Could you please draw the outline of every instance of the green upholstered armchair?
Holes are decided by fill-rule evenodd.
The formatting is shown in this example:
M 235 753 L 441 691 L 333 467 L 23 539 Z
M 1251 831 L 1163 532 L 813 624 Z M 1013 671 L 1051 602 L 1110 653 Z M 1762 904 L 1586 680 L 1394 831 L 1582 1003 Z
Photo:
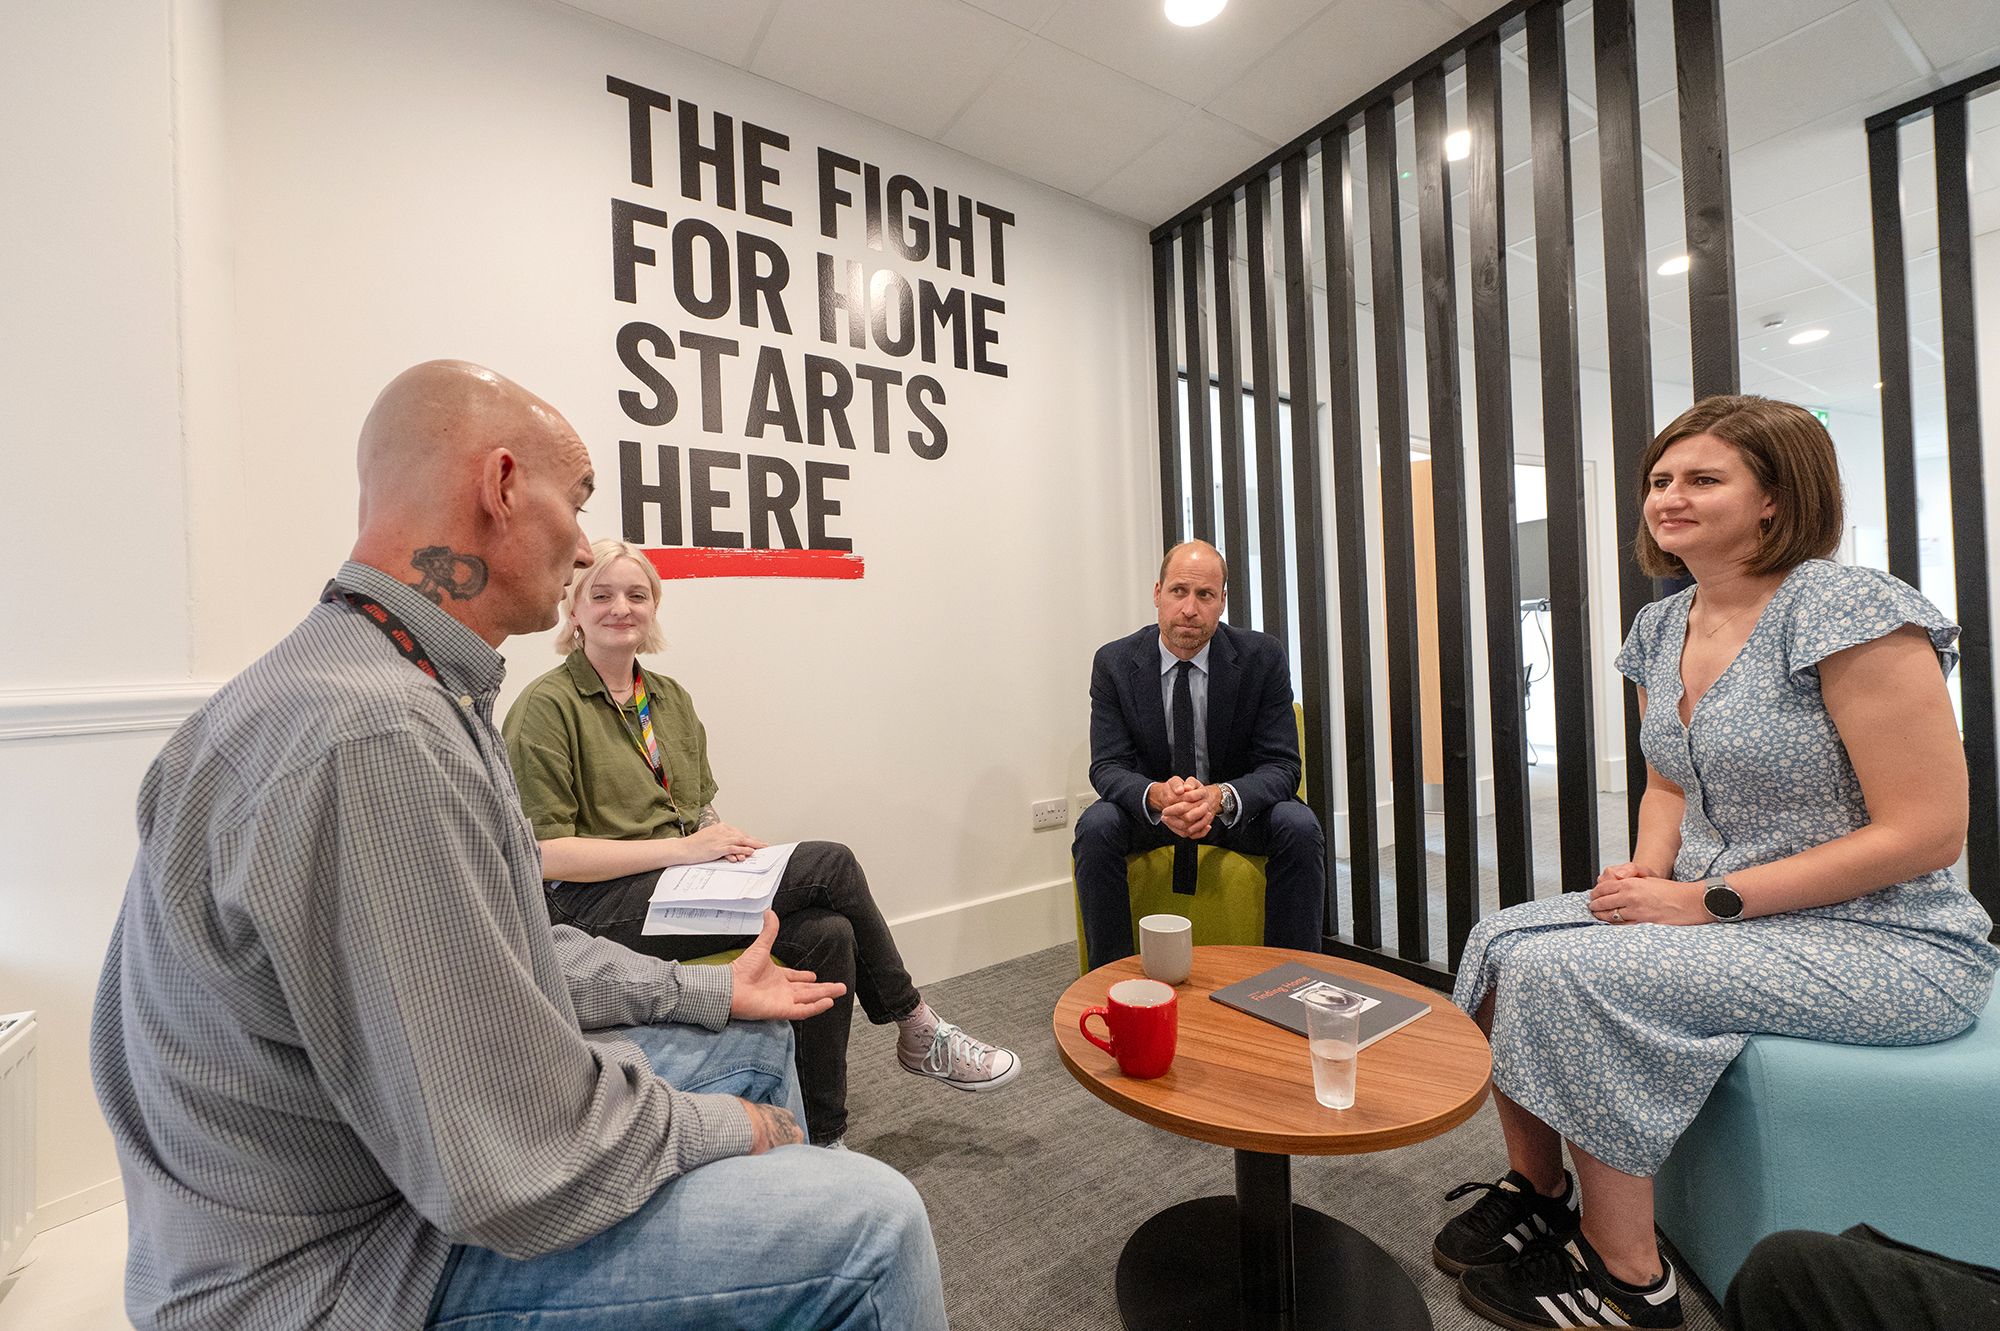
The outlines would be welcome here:
M 1196 889 L 1194 895 L 1175 894 L 1172 888 L 1173 847 L 1167 846 L 1127 856 L 1128 887 L 1135 939 L 1138 919 L 1150 913 L 1173 913 L 1192 920 L 1194 944 L 1262 944 L 1264 937 L 1265 858 L 1211 846 L 1198 847 Z M 1078 953 L 1080 974 L 1091 969 L 1084 938 L 1079 900 L 1076 904 Z M 1293 704 L 1301 754 L 1304 746 L 1302 705 Z M 1303 800 L 1307 794 L 1302 768 L 1298 793 Z

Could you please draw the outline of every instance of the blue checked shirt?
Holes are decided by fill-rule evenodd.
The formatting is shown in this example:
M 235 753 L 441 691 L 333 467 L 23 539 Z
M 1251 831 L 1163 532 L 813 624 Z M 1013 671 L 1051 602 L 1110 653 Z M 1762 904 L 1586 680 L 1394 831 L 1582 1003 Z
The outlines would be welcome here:
M 733 1097 L 679 1093 L 654 1076 L 636 1045 L 591 1031 L 672 1020 L 721 1029 L 731 1001 L 727 967 L 681 968 L 547 922 L 535 839 L 522 813 L 492 709 L 505 668 L 501 655 L 409 587 L 366 565 L 345 564 L 336 579 L 403 618 L 441 675 L 431 681 L 346 604 L 320 604 L 286 640 L 222 689 L 174 734 L 146 776 L 138 803 L 140 849 L 100 982 L 92 1034 L 93 1076 L 119 1152 L 129 1210 L 128 1312 L 139 1328 L 415 1328 L 422 1325 L 454 1242 L 525 1257 L 572 1247 L 623 1219 L 679 1173 L 751 1149 L 750 1121 Z

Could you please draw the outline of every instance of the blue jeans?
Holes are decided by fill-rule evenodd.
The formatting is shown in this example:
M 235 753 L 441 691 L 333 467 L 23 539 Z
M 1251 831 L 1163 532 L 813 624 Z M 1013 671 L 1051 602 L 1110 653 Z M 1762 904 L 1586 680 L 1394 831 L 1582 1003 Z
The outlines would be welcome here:
M 572 1250 L 516 1261 L 479 1247 L 454 1247 L 427 1325 L 442 1331 L 559 1328 L 563 1331 L 639 1331 L 643 1328 L 819 1328 L 861 1331 L 945 1328 L 940 1271 L 925 1209 L 913 1186 L 893 1169 L 869 1157 L 800 1145 L 710 1163 L 662 1186 L 640 1210 Z M 792 1032 L 787 1024 L 731 1022 L 721 1034 L 683 1025 L 632 1028 L 622 1032 L 644 1051 L 658 1074 L 681 1090 L 730 1094 L 787 1107 L 803 1121 L 802 1100 L 793 1067 Z

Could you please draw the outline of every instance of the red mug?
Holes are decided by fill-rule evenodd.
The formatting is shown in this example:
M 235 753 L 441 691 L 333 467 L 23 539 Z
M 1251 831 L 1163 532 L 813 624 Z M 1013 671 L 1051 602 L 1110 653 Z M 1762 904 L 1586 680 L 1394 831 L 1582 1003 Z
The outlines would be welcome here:
M 1177 1002 L 1174 988 L 1160 981 L 1135 977 L 1110 985 L 1106 1005 L 1087 1008 L 1079 1017 L 1079 1029 L 1085 1038 L 1114 1057 L 1124 1075 L 1137 1079 L 1157 1078 L 1167 1072 L 1176 1052 L 1177 1026 Z M 1092 1016 L 1103 1018 L 1110 1040 L 1095 1036 L 1087 1023 Z

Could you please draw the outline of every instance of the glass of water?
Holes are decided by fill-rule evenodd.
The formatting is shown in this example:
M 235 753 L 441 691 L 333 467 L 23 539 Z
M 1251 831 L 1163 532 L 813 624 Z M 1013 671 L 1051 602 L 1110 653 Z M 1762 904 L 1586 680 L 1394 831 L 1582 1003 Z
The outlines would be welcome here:
M 1346 1109 L 1354 1104 L 1360 1016 L 1365 1002 L 1357 995 L 1329 986 L 1310 991 L 1303 999 L 1307 1010 L 1307 1035 L 1313 1070 L 1316 1100 L 1324 1107 Z

